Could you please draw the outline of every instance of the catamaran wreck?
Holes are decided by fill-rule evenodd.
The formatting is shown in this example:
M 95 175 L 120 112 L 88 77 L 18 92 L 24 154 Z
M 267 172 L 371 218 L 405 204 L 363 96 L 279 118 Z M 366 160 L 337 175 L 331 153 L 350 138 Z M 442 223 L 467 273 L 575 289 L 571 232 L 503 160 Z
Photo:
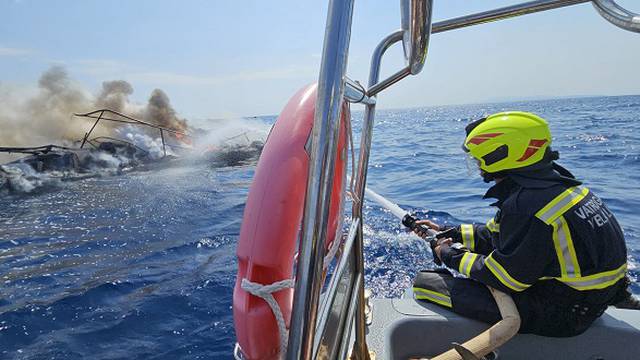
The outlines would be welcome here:
M 242 165 L 255 160 L 261 152 L 263 144 L 261 140 L 251 140 L 245 132 L 221 140 L 221 144 L 213 145 L 194 146 L 195 137 L 189 129 L 176 129 L 141 120 L 110 109 L 100 109 L 89 112 L 72 114 L 75 118 L 92 120 L 92 126 L 81 138 L 66 146 L 52 144 L 33 147 L 0 147 L 0 153 L 26 155 L 19 159 L 0 166 L 0 190 L 23 192 L 24 180 L 41 180 L 44 174 L 48 180 L 65 181 L 76 180 L 99 175 L 103 169 L 118 173 L 135 170 L 147 170 L 168 167 L 183 161 L 208 163 L 215 167 Z M 98 127 L 102 122 L 103 128 Z

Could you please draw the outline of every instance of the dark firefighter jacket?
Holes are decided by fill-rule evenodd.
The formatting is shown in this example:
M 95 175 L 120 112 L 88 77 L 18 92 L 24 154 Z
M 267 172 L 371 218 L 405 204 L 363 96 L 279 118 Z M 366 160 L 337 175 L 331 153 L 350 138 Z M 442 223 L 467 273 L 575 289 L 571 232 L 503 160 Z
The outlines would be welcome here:
M 463 248 L 446 247 L 440 254 L 445 264 L 470 278 L 508 293 L 525 292 L 533 285 L 545 282 L 554 289 L 555 297 L 586 295 L 605 305 L 613 301 L 611 289 L 627 275 L 627 252 L 622 231 L 614 216 L 605 205 L 593 192 L 576 181 L 538 181 L 528 182 L 516 177 L 508 177 L 489 189 L 485 197 L 496 198 L 497 214 L 484 225 L 460 225 L 456 241 L 463 243 Z

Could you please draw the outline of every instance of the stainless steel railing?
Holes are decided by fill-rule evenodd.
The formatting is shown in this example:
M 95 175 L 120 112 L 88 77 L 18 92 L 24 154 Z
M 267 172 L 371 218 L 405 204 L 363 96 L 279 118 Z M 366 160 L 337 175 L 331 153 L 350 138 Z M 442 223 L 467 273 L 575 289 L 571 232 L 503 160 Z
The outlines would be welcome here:
M 311 155 L 300 244 L 300 248 L 287 354 L 286 359 L 310 359 L 320 355 L 319 348 L 330 343 L 336 348 L 327 350 L 331 357 L 345 358 L 352 343 L 351 356 L 357 359 L 368 359 L 369 355 L 365 339 L 364 294 L 363 222 L 362 209 L 373 130 L 377 94 L 406 77 L 420 73 L 426 60 L 430 35 L 438 33 L 538 12 L 584 3 L 589 0 L 538 0 L 438 22 L 431 24 L 432 0 L 401 0 L 402 28 L 385 37 L 373 52 L 367 89 L 345 76 L 354 0 L 330 0 L 318 88 L 318 96 L 312 134 Z M 341 105 L 344 100 L 365 105 L 365 113 L 361 133 L 361 142 L 355 181 L 356 185 L 352 210 L 352 226 L 343 246 L 343 252 L 330 280 L 322 305 L 322 313 L 318 322 L 323 269 L 322 265 L 331 185 L 333 181 Z M 618 27 L 631 31 L 640 32 L 640 17 L 619 6 L 613 0 L 593 0 L 593 5 L 603 17 Z M 405 57 L 405 66 L 383 80 L 379 81 L 381 61 L 387 49 L 402 40 Z M 323 343 L 323 338 L 330 329 L 333 333 L 333 341 Z M 333 321 L 329 319 L 330 312 L 337 309 L 341 312 Z M 351 339 L 352 328 L 355 329 L 355 339 Z M 337 287 L 348 287 L 347 291 L 341 291 Z M 336 302 L 336 296 L 342 296 L 342 301 Z M 335 327 L 328 329 L 330 323 Z
M 612 0 L 594 0 L 593 3 L 594 6 L 601 16 L 614 25 L 626 30 L 640 33 L 640 14 L 637 14 L 625 9 L 617 4 Z
M 421 1 L 407 0 L 401 0 L 401 26 L 403 34 L 403 48 L 407 67 L 412 75 L 420 73 L 425 63 L 431 32 L 432 4 L 432 0 Z
M 323 53 L 317 91 L 318 95 L 313 125 L 308 176 L 302 226 L 302 231 L 290 328 L 296 329 L 295 336 L 289 336 L 287 359 L 308 359 L 312 357 L 321 284 L 322 280 L 323 246 L 325 242 L 329 208 L 331 186 L 333 182 L 340 114 L 344 93 L 344 77 L 346 69 L 353 9 L 353 0 L 342 1 L 332 0 L 329 5 Z

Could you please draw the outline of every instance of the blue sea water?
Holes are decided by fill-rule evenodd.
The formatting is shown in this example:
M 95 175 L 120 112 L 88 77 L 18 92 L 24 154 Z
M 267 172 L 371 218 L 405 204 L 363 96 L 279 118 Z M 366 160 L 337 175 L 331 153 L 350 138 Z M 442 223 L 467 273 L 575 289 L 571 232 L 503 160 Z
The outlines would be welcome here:
M 0 359 L 177 359 L 229 359 L 235 341 L 231 308 L 236 267 L 235 250 L 245 202 L 255 166 L 217 168 L 203 164 L 68 182 L 62 187 L 33 194 L 0 197 Z M 635 294 L 640 293 L 638 261 L 640 250 L 640 96 L 623 96 L 389 110 L 378 111 L 369 174 L 369 186 L 407 209 L 442 223 L 483 222 L 495 212 L 482 197 L 488 185 L 467 171 L 460 145 L 467 122 L 496 111 L 516 109 L 535 112 L 548 119 L 554 136 L 553 145 L 561 154 L 560 161 L 606 202 L 624 228 L 629 251 L 630 272 Z M 434 266 L 430 253 L 419 239 L 405 231 L 387 211 L 374 204 L 366 202 L 366 284 L 378 298 L 400 296 L 418 269 Z M 356 143 L 363 113 L 354 111 L 354 127 Z M 273 122 L 275 117 L 265 117 L 264 121 Z

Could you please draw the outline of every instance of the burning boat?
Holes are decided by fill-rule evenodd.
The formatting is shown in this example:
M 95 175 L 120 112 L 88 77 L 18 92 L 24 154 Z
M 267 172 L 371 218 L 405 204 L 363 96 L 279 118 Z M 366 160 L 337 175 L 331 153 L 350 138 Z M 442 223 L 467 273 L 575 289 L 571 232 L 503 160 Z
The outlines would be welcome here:
M 137 119 L 114 110 L 100 109 L 90 112 L 73 114 L 74 117 L 91 120 L 92 125 L 82 138 L 67 146 L 56 145 L 52 144 L 34 147 L 0 147 L 0 153 L 11 153 L 27 155 L 19 159 L 0 166 L 0 190 L 7 190 L 11 192 L 30 192 L 32 188 L 43 182 L 75 180 L 102 174 L 106 171 L 119 173 L 137 169 L 156 169 L 168 166 L 186 158 L 190 161 L 206 161 L 216 167 L 241 165 L 256 160 L 262 149 L 263 141 L 252 141 L 245 132 L 223 140 L 217 147 L 209 145 L 204 149 L 196 149 L 193 145 L 193 137 L 185 123 L 184 129 L 176 129 Z M 113 136 L 106 136 L 99 125 L 108 129 L 106 133 Z

